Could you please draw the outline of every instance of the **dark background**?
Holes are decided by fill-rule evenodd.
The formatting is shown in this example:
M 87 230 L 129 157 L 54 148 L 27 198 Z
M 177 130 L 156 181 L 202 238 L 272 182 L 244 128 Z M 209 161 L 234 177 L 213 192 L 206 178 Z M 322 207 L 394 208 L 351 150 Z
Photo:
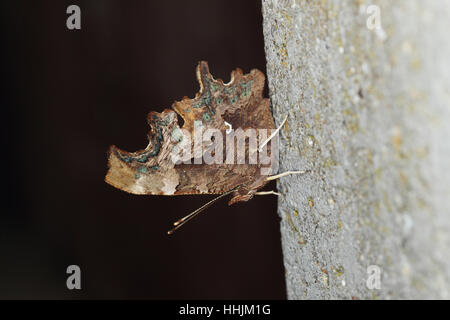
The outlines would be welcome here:
M 215 196 L 189 196 L 167 197 L 130 195 L 106 184 L 103 179 L 107 168 L 107 149 L 112 144 L 131 152 L 147 146 L 147 113 L 152 110 L 161 111 L 184 96 L 193 97 L 198 89 L 194 71 L 198 60 L 208 60 L 213 76 L 228 82 L 231 70 L 239 66 L 245 73 L 256 67 L 265 73 L 265 62 L 260 1 L 112 1 L 14 1 L 1 2 L 2 45 L 2 157 L 5 162 L 2 172 L 2 209 L 0 217 L 0 298 L 147 298 L 158 299 L 195 298 L 218 299 L 285 299 L 285 288 L 276 200 L 274 196 L 258 197 L 249 202 L 228 207 L 224 199 L 170 237 L 166 233 L 174 221 L 204 204 Z M 69 291 L 66 287 L 66 267 L 72 264 L 80 265 L 82 272 L 82 291 Z M 71 3 L 81 6 L 81 30 L 68 30 L 66 9 Z

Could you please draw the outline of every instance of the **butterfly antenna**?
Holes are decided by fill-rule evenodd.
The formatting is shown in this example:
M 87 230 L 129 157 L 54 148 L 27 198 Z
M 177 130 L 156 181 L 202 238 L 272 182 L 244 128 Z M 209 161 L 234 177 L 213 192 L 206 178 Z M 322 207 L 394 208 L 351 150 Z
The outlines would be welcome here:
M 172 234 L 178 229 L 193 218 L 206 209 L 218 200 L 230 194 L 235 191 L 241 187 L 241 185 L 239 185 L 231 190 L 221 194 L 219 196 L 208 202 L 201 207 L 197 209 L 191 213 L 173 223 L 174 227 L 174 228 L 168 231 L 168 235 Z
M 266 181 L 270 181 L 275 180 L 288 175 L 297 174 L 304 174 L 310 171 L 308 170 L 304 170 L 300 171 L 287 171 L 276 175 L 270 176 L 265 179 Z

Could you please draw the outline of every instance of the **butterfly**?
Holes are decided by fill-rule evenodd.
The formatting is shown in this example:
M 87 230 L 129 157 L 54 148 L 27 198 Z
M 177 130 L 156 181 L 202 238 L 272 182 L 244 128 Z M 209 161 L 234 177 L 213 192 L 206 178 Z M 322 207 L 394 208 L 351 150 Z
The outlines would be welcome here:
M 167 233 L 171 234 L 176 230 L 219 199 L 231 194 L 229 205 L 239 202 L 249 200 L 258 194 L 278 194 L 272 191 L 258 191 L 270 181 L 291 173 L 304 173 L 304 171 L 291 171 L 278 175 L 271 175 L 277 171 L 278 161 L 278 153 L 275 136 L 286 120 L 277 129 L 271 112 L 269 99 L 262 97 L 265 79 L 264 74 L 255 68 L 245 75 L 239 67 L 231 73 L 231 80 L 226 84 L 220 79 L 214 79 L 209 70 L 208 63 L 201 60 L 196 69 L 196 76 L 200 86 L 199 92 L 191 99 L 187 97 L 173 103 L 170 109 L 166 109 L 160 113 L 151 111 L 148 116 L 148 123 L 151 129 L 148 135 L 149 143 L 145 149 L 134 152 L 123 151 L 115 146 L 110 147 L 108 159 L 108 171 L 105 178 L 107 183 L 119 189 L 133 194 L 146 195 L 162 195 L 169 196 L 195 194 L 216 194 L 220 196 L 174 223 L 174 228 Z

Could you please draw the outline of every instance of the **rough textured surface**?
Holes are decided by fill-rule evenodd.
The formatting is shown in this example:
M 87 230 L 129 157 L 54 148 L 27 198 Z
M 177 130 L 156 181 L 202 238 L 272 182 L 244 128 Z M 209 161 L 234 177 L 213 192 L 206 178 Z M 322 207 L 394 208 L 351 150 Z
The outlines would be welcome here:
M 278 200 L 288 295 L 289 299 L 349 299 L 450 298 L 450 44 L 447 37 L 450 26 L 450 2 L 446 0 L 360 1 L 341 0 L 303 1 L 279 1 L 265 0 L 263 6 L 268 80 L 274 112 L 278 125 L 286 113 L 290 116 L 281 136 L 280 170 L 312 169 L 310 174 L 282 178 L 278 187 L 283 196 Z M 366 25 L 368 4 L 380 6 L 381 29 L 370 30 Z M 381 290 L 366 287 L 367 267 L 376 264 L 381 270 Z

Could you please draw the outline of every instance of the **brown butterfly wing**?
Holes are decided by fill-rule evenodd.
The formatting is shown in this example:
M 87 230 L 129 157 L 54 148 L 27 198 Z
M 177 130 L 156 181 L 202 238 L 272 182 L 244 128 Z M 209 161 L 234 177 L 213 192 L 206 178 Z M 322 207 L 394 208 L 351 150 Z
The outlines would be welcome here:
M 270 101 L 262 97 L 265 76 L 258 70 L 252 70 L 249 74 L 243 75 L 241 69 L 233 70 L 230 83 L 224 84 L 221 79 L 216 80 L 210 75 L 207 62 L 200 62 L 197 68 L 197 76 L 200 86 L 200 90 L 193 99 L 184 98 L 172 105 L 174 111 L 167 109 L 161 113 L 151 112 L 148 119 L 151 130 L 149 134 L 149 144 L 145 149 L 132 153 L 120 150 L 114 146 L 110 147 L 109 168 L 105 181 L 115 187 L 134 194 L 171 195 L 196 194 L 220 194 L 241 186 L 234 194 L 234 198 L 229 202 L 245 201 L 251 198 L 252 194 L 266 183 L 260 172 L 261 164 L 175 164 L 171 158 L 171 152 L 181 144 L 183 132 L 193 134 L 195 126 L 201 126 L 205 129 L 212 128 L 220 130 L 224 137 L 229 124 L 234 129 L 274 129 L 275 125 L 270 110 Z M 184 120 L 183 128 L 178 127 L 177 112 Z M 191 147 L 195 144 L 191 140 Z

